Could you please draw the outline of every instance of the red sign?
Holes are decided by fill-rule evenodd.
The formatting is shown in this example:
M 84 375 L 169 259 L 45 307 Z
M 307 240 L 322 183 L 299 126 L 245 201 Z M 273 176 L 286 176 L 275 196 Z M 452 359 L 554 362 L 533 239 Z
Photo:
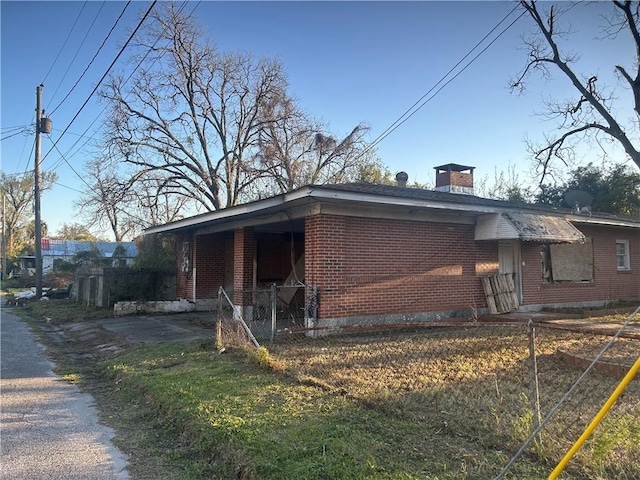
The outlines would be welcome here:
M 49 250 L 50 248 L 50 240 L 47 238 L 42 238 L 41 241 L 41 249 L 44 250 Z

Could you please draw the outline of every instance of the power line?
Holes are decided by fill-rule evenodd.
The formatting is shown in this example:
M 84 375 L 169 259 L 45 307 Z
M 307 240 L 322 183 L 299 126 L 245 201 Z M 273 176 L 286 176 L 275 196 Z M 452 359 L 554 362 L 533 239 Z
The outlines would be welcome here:
M 26 133 L 26 129 L 22 129 L 14 133 L 10 134 L 5 137 L 0 138 L 0 141 L 4 141 L 15 136 Z
M 78 138 L 68 150 L 69 153 L 86 135 L 85 135 L 93 126 L 100 118 L 102 114 L 106 110 L 106 106 L 102 111 L 85 130 L 82 134 L 78 135 L 79 134 L 73 134 L 78 136 Z M 69 156 L 71 157 L 77 153 L 88 143 L 94 138 L 96 131 L 92 136 L 88 137 L 81 147 L 78 148 L 74 153 Z M 60 158 L 51 168 L 52 171 L 55 171 L 63 161 Z
M 110 207 L 119 212 L 124 213 L 130 217 L 142 223 L 146 223 L 147 220 L 131 213 L 119 207 L 116 203 L 109 201 L 105 199 L 108 203 Z M 96 190 L 82 177 L 78 173 L 58 148 L 54 146 L 59 153 L 64 161 L 71 169 L 81 180 L 88 188 L 90 192 L 91 191 Z M 53 182 L 54 184 L 59 186 L 81 194 L 86 193 L 82 191 L 57 182 Z
M 95 60 L 118 24 L 131 2 L 131 0 L 129 0 L 118 17 L 113 25 L 107 35 L 102 42 L 100 46 L 78 79 L 72 87 L 62 100 L 50 113 L 51 115 L 62 105 L 75 89 L 84 76 Z
M 63 153 L 58 149 L 57 144 L 54 144 L 53 147 L 57 150 L 60 155 L 62 159 L 76 175 L 90 190 L 92 189 L 91 184 L 90 186 L 84 178 L 84 177 L 79 174 L 71 164 L 65 157 Z
M 4 127 L 0 127 L 0 130 L 5 131 L 6 134 L 7 132 L 8 131 L 14 131 L 19 129 L 23 129 L 23 130 L 29 127 L 29 125 L 19 125 L 17 126 L 12 126 Z
M 442 85 L 429 97 L 421 103 L 409 114 L 405 113 L 388 128 L 380 135 L 374 141 L 362 155 L 378 144 L 415 114 L 436 96 L 449 84 L 465 71 L 470 66 L 489 48 L 510 28 L 521 18 L 527 13 L 524 11 L 504 29 L 486 46 L 476 55 L 457 73 Z M 450 72 L 449 71 L 436 85 L 436 86 L 442 82 Z M 432 91 L 435 86 L 421 98 L 422 99 Z M 479 45 L 477 45 L 470 51 L 472 52 Z M 514 11 L 512 10 L 508 16 Z M 413 106 L 409 111 L 413 109 Z
M 48 76 L 51 72 L 64 48 L 77 24 L 84 9 L 88 2 L 85 1 L 73 25 L 69 31 L 65 40 L 51 66 L 46 74 L 44 79 L 40 84 L 44 84 Z
M 146 19 L 157 2 L 159 0 L 154 0 L 136 27 L 118 53 L 115 58 L 105 72 L 85 101 L 69 123 L 59 138 L 54 144 L 54 148 L 64 136 L 69 128 L 77 118 L 81 112 L 88 103 L 110 71 L 113 67 Z M 42 160 L 43 162 L 53 149 L 53 146 Z
M 56 185 L 67 189 L 78 193 L 83 193 L 82 191 L 72 187 L 62 184 L 58 182 L 52 182 Z
M 24 151 L 28 140 L 28 136 L 25 140 L 21 153 L 20 159 L 16 168 L 16 173 L 20 168 L 20 164 L 22 161 Z M 36 141 L 34 136 L 31 146 L 31 149 L 28 158 L 31 158 L 34 151 Z M 29 163 L 27 160 L 27 165 L 24 171 L 25 174 L 28 171 L 29 167 Z
M 136 66 L 131 72 L 128 77 L 124 80 L 123 84 L 127 83 L 153 50 L 162 37 L 160 35 L 151 47 L 147 49 L 146 53 L 140 60 Z M 108 106 L 105 106 L 102 110 L 80 136 L 82 139 L 95 123 L 99 120 L 103 113 L 107 110 Z M 62 158 L 51 167 L 51 171 L 53 171 L 59 167 L 63 162 Z M 184 1 L 178 10 L 178 14 L 182 12 L 188 3 L 187 1 Z M 192 15 L 201 2 L 197 2 L 189 15 L 190 16 Z M 97 131 L 83 144 L 81 148 L 94 138 Z M 69 151 L 75 147 L 79 142 L 81 140 L 77 140 L 68 150 Z M 158 61 L 159 57 L 154 62 Z M 72 157 L 75 153 L 71 155 Z
M 425 100 L 424 99 L 432 92 L 460 65 L 502 24 L 518 9 L 519 3 L 514 8 L 509 11 L 485 36 L 480 40 L 436 83 L 389 126 L 379 135 L 356 157 L 360 158 L 369 152 L 394 131 L 421 109 L 427 103 L 435 97 L 439 92 L 464 71 L 517 21 L 524 15 L 525 11 L 519 16 L 501 32 L 482 50 L 454 76 L 437 89 L 433 95 Z
M 84 36 L 78 47 L 65 72 L 51 98 L 55 98 L 56 95 L 62 85 L 63 82 L 80 52 L 86 40 L 94 25 L 97 20 L 100 13 L 104 7 L 105 3 L 103 1 L 91 24 L 86 31 Z

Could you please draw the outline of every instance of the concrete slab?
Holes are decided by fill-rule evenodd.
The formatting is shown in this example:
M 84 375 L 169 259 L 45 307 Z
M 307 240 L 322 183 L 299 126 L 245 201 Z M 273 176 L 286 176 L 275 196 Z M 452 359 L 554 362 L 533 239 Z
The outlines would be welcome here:
M 215 319 L 212 313 L 189 312 L 184 314 L 178 314 L 151 316 L 139 316 L 119 317 L 86 321 L 84 325 L 99 327 L 112 333 L 122 335 L 127 341 L 137 343 L 187 343 L 197 340 L 211 339 L 214 334 Z
M 585 319 L 583 314 L 572 314 L 555 312 L 539 311 L 534 311 L 530 312 L 514 312 L 496 315 L 487 315 L 480 318 L 480 322 L 503 322 L 526 323 L 530 320 L 537 323 L 553 325 L 568 330 L 577 330 L 599 334 L 614 335 L 621 329 L 622 323 L 613 323 L 605 321 L 599 321 L 591 319 Z M 636 318 L 624 328 L 621 337 L 640 338 L 640 318 Z

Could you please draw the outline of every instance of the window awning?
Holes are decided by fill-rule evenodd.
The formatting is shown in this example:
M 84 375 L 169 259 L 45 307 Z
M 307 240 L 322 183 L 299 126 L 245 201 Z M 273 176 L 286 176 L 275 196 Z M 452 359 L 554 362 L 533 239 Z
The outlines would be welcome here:
M 522 241 L 531 241 L 553 243 L 581 243 L 585 241 L 584 234 L 564 218 L 555 216 L 513 212 L 509 213 L 493 214 L 480 216 L 476 224 L 475 235 L 475 240 L 489 240 L 518 239 Z

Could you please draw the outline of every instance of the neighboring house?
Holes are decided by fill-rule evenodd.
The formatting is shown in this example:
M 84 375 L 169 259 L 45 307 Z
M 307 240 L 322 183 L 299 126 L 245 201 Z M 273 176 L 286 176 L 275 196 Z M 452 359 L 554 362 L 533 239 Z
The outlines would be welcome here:
M 96 248 L 103 258 L 113 259 L 111 267 L 128 266 L 132 265 L 137 255 L 137 248 L 134 242 L 94 242 L 84 241 L 62 240 L 43 238 L 41 241 L 41 250 L 43 266 L 43 273 L 47 273 L 52 271 L 56 260 L 62 260 L 68 262 L 73 261 L 76 254 L 80 252 L 89 252 Z M 35 275 L 35 256 L 20 256 L 21 272 L 28 275 Z
M 322 326 L 363 322 L 417 321 L 487 312 L 488 304 L 481 278 L 504 274 L 513 280 L 513 294 L 521 310 L 538 310 L 546 306 L 599 306 L 615 300 L 640 300 L 640 219 L 512 203 L 473 196 L 473 168 L 454 164 L 436 167 L 436 191 L 372 184 L 310 185 L 282 195 L 196 216 L 146 230 L 146 234 L 176 234 L 178 275 L 176 296 L 200 302 L 217 298 L 219 286 L 223 286 L 234 302 L 250 315 L 255 287 L 285 282 L 298 263 L 297 278 L 318 289 L 317 322 Z M 397 178 L 403 186 L 406 174 Z
M 73 261 L 76 254 L 82 252 L 90 252 L 96 248 L 102 257 L 106 259 L 112 259 L 111 266 L 116 267 L 133 265 L 137 252 L 137 248 L 134 242 L 98 242 L 46 239 L 42 239 L 41 249 L 43 261 L 43 270 L 45 273 L 53 269 L 54 260 L 63 260 L 69 262 Z

